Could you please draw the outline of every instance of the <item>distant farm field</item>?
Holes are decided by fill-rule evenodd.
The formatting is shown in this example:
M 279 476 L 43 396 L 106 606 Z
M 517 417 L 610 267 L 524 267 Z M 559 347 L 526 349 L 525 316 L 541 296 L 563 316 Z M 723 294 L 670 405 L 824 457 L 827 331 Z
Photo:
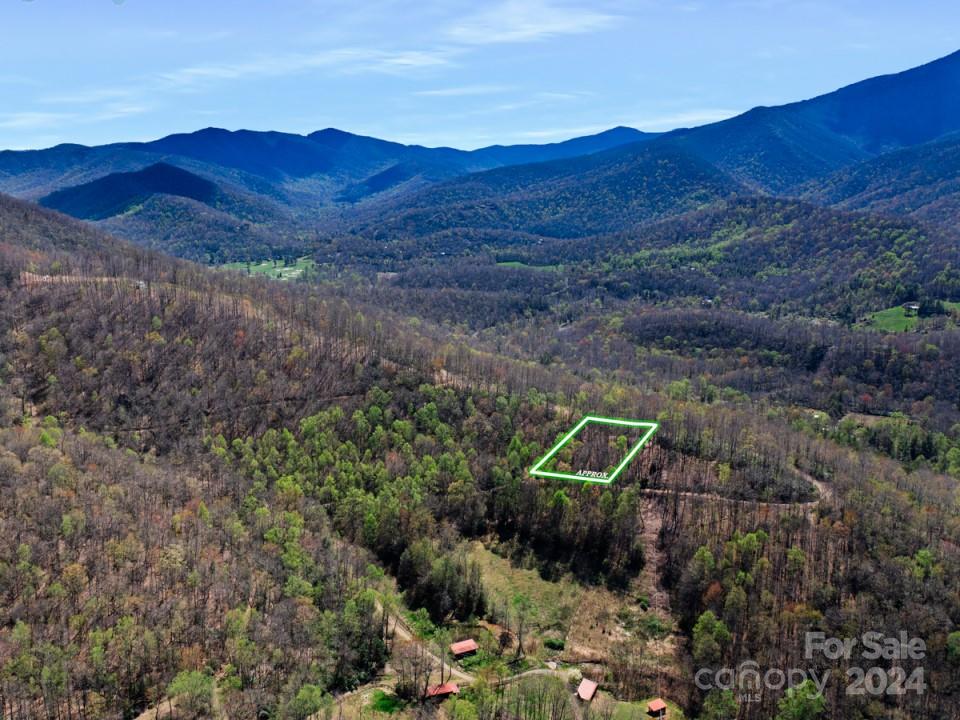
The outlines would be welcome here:
M 298 259 L 294 262 L 288 264 L 281 260 L 267 260 L 256 262 L 241 262 L 227 263 L 219 267 L 242 272 L 249 275 L 260 275 L 281 280 L 291 280 L 301 277 L 306 271 L 315 267 L 315 262 L 312 258 L 305 256 Z
M 867 325 L 885 332 L 905 332 L 915 329 L 920 319 L 915 312 L 909 312 L 902 306 L 896 306 L 870 314 Z M 943 302 L 947 311 L 953 313 L 960 312 L 960 302 Z
M 564 266 L 556 264 L 552 265 L 535 265 L 529 264 L 519 261 L 503 261 L 496 264 L 499 266 L 509 268 L 518 268 L 548 271 L 560 271 Z

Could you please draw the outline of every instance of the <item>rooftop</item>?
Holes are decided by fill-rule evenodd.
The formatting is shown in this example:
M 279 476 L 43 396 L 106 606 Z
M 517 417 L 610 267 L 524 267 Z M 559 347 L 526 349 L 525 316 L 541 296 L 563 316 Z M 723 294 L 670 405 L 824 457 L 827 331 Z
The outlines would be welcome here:
M 426 694 L 427 697 L 434 697 L 445 696 L 459 693 L 459 688 L 457 684 L 452 682 L 448 682 L 440 685 L 429 687 Z
M 470 652 L 474 652 L 478 650 L 478 645 L 475 640 L 471 639 L 461 641 L 450 644 L 450 650 L 453 655 L 462 655 Z
M 577 694 L 580 699 L 586 701 L 590 701 L 593 697 L 598 687 L 598 683 L 588 679 L 583 679 L 580 684 L 577 690 Z

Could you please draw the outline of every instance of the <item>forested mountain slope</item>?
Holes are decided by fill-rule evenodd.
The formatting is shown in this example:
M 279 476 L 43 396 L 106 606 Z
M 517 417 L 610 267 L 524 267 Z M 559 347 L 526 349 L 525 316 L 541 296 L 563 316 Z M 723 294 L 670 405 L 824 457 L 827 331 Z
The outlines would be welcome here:
M 102 222 L 105 228 L 125 238 L 184 257 L 209 262 L 260 258 L 276 253 L 300 251 L 317 237 L 318 228 L 335 221 L 339 209 L 404 194 L 465 173 L 499 166 L 574 157 L 646 140 L 656 136 L 622 127 L 590 136 L 544 145 L 496 146 L 470 151 L 404 145 L 327 128 L 306 136 L 275 132 L 229 131 L 215 128 L 170 136 L 148 143 L 121 143 L 96 147 L 63 145 L 45 150 L 0 153 L 0 190 L 36 200 L 79 218 Z
M 815 98 L 782 106 L 757 108 L 734 118 L 691 130 L 681 130 L 665 135 L 659 142 L 677 142 L 689 152 L 713 163 L 736 179 L 758 189 L 788 194 L 799 185 L 814 178 L 823 177 L 847 165 L 888 152 L 932 141 L 960 129 L 960 51 L 922 66 L 899 73 L 872 78 Z
M 465 243 L 528 244 L 542 238 L 582 237 L 628 230 L 654 220 L 680 215 L 732 196 L 805 193 L 806 199 L 847 208 L 884 211 L 929 204 L 928 214 L 918 213 L 918 219 L 949 217 L 952 134 L 960 128 L 960 53 L 899 74 L 874 78 L 810 100 L 772 108 L 757 108 L 732 119 L 692 129 L 670 132 L 642 144 L 627 145 L 584 157 L 508 167 L 463 176 L 344 214 L 335 228 L 339 233 L 373 237 L 382 243 L 403 243 L 411 237 L 428 238 L 427 248 L 446 235 L 464 237 Z M 853 190 L 868 174 L 878 183 L 887 177 L 889 203 L 858 201 Z M 921 165 L 908 175 L 905 167 Z M 943 144 L 924 145 L 943 137 Z
M 839 171 L 827 178 L 812 184 L 805 196 L 812 201 L 846 209 L 854 209 L 886 214 L 905 215 L 955 230 L 960 212 L 960 135 L 955 134 L 939 141 L 893 152 Z
M 80 219 L 98 220 L 128 212 L 154 194 L 162 194 L 188 198 L 216 207 L 224 198 L 224 193 L 213 183 L 188 172 L 164 163 L 158 163 L 136 172 L 112 174 L 86 184 L 55 192 L 41 199 L 40 204 Z
M 42 150 L 0 152 L 0 190 L 33 198 L 117 172 L 140 169 L 156 162 L 167 162 L 199 173 L 213 180 L 228 180 L 265 194 L 282 192 L 285 186 L 308 177 L 319 177 L 334 185 L 359 182 L 392 167 L 419 166 L 436 179 L 506 165 L 544 161 L 593 153 L 657 136 L 627 128 L 616 128 L 600 133 L 553 144 L 486 147 L 473 151 L 405 145 L 330 128 L 304 136 L 288 133 L 209 128 L 195 132 L 171 135 L 154 141 L 96 146 L 62 145 Z M 322 186 L 313 191 L 322 194 Z
M 960 298 L 960 249 L 951 231 L 906 219 L 834 210 L 799 201 L 748 197 L 720 201 L 672 218 L 631 227 L 620 232 L 562 239 L 498 230 L 472 231 L 457 229 L 387 241 L 371 238 L 348 238 L 332 242 L 314 255 L 323 264 L 349 262 L 361 267 L 389 268 L 397 274 L 373 289 L 390 306 L 413 308 L 424 316 L 480 327 L 496 325 L 523 314 L 599 296 L 627 300 L 711 303 L 756 311 L 788 312 L 853 322 L 867 313 L 922 298 Z
M 354 232 L 371 232 L 399 239 L 450 231 L 492 231 L 504 234 L 521 233 L 554 237 L 578 237 L 630 228 L 663 217 L 695 209 L 737 193 L 741 188 L 721 172 L 694 158 L 655 141 L 576 159 L 506 168 L 468 176 L 423 191 L 365 220 Z

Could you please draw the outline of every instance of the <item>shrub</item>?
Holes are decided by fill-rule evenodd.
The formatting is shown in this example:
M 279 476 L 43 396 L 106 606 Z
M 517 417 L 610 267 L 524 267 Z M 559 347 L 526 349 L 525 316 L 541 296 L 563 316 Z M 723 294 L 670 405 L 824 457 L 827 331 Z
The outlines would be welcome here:
M 544 645 L 548 648 L 555 651 L 561 651 L 565 649 L 565 640 L 558 638 L 548 638 L 544 641 Z

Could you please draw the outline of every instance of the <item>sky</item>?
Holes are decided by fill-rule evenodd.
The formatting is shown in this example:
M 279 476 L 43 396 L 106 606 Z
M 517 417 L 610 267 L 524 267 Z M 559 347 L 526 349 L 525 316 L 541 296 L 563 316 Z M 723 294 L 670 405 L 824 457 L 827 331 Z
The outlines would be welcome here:
M 960 49 L 960 3 L 949 0 L 572 0 L 0 0 L 0 149 L 40 148 L 66 142 L 89 144 L 151 139 L 212 126 L 305 133 L 328 127 L 409 143 L 469 149 L 491 144 L 554 142 L 623 124 L 652 132 L 706 124 L 760 105 L 774 105 L 815 96 L 868 77 L 907 69 Z

